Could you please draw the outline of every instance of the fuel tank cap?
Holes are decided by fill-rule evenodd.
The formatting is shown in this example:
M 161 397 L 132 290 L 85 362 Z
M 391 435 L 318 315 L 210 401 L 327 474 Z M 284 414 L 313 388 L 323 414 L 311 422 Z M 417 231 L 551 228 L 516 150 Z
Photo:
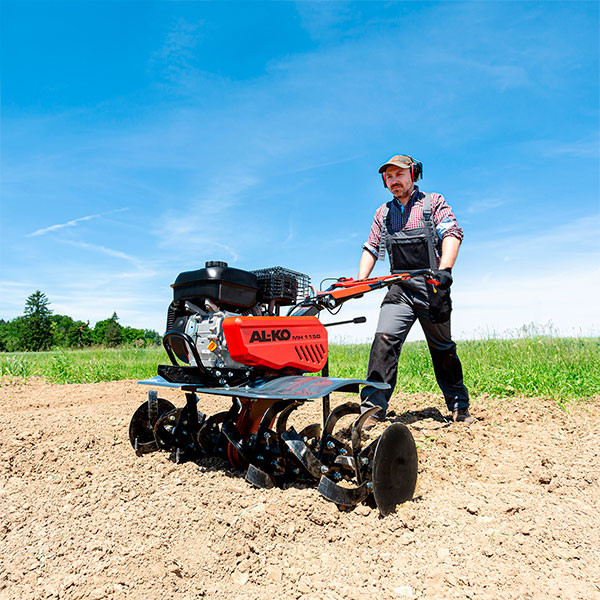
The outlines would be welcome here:
M 224 267 L 222 268 L 228 267 L 228 263 L 223 261 L 207 261 L 205 264 L 205 268 L 214 267 Z

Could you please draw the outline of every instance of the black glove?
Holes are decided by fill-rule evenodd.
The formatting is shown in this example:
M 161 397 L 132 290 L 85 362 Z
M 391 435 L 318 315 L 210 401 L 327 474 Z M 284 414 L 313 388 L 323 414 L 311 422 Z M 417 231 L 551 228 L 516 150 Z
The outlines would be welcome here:
M 453 282 L 453 279 L 451 273 L 451 268 L 447 268 L 440 270 L 434 270 L 434 275 L 436 279 L 440 282 L 437 287 L 442 290 L 449 289 Z

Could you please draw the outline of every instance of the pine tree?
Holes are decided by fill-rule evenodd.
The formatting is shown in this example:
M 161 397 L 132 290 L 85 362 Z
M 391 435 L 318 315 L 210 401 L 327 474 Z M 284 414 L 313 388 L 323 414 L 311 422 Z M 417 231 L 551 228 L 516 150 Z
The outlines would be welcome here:
M 25 315 L 21 332 L 23 345 L 26 350 L 35 351 L 48 349 L 52 345 L 53 335 L 52 323 L 51 318 L 52 312 L 49 306 L 50 302 L 46 296 L 41 291 L 37 290 L 27 298 L 24 311 Z
M 108 320 L 104 334 L 104 338 L 103 342 L 106 346 L 110 347 L 114 347 L 118 346 L 122 343 L 123 339 L 122 327 L 118 322 L 118 317 L 115 311 L 109 320 Z

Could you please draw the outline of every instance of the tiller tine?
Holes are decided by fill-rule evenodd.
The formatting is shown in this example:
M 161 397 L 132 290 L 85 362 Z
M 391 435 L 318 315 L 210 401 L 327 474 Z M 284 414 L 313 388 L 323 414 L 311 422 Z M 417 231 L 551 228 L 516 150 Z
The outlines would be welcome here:
M 250 463 L 245 477 L 247 481 L 260 488 L 268 489 L 272 488 L 276 486 L 276 480 L 270 475 L 256 466 Z
M 258 432 L 265 431 L 270 428 L 278 413 L 279 413 L 278 422 L 285 414 L 284 421 L 287 421 L 287 418 L 292 410 L 301 403 L 291 400 L 283 399 L 275 402 L 265 411 L 260 421 Z
M 369 463 L 366 461 L 364 456 L 360 456 L 361 452 L 361 436 L 362 428 L 366 420 L 372 415 L 379 411 L 380 407 L 372 407 L 362 414 L 359 418 L 355 420 L 352 426 L 351 442 L 352 444 L 352 453 L 354 460 L 355 472 L 357 481 L 360 485 L 363 481 L 362 466 Z
M 318 480 L 322 476 L 324 465 L 316 456 L 307 444 L 308 437 L 299 435 L 293 427 L 283 433 L 281 437 L 289 451 L 310 476 Z
M 286 431 L 287 427 L 287 422 L 291 413 L 304 403 L 297 401 L 292 401 L 288 406 L 283 409 L 280 413 L 276 423 L 276 431 L 279 438 L 281 438 L 282 434 Z
M 348 402 L 334 408 L 330 413 L 325 423 L 319 449 L 319 455 L 321 455 L 325 449 L 327 440 L 332 434 L 334 428 L 338 421 L 343 417 L 350 414 L 360 414 L 360 405 L 354 402 Z
M 338 421 L 346 415 L 360 413 L 360 406 L 355 403 L 346 403 L 335 408 L 330 412 L 323 429 L 323 433 L 319 439 L 320 428 L 318 424 L 309 425 L 299 434 L 292 428 L 285 432 L 281 436 L 287 448 L 308 474 L 318 480 L 333 467 L 336 471 L 335 476 L 341 479 L 344 474 L 354 471 L 353 459 L 349 454 L 349 448 L 342 442 L 332 435 L 333 430 Z M 314 440 L 312 449 L 308 444 L 308 440 Z
M 302 403 L 291 400 L 283 399 L 275 402 L 267 408 L 261 418 L 255 433 L 251 434 L 243 446 L 249 467 L 246 478 L 259 487 L 272 487 L 293 478 L 294 473 L 290 470 L 283 443 L 279 432 L 284 430 L 290 413 Z M 271 427 L 277 418 L 275 430 Z
M 321 435 L 322 429 L 320 423 L 314 423 L 309 425 L 302 429 L 299 433 L 300 437 L 308 443 L 309 440 L 318 441 Z
M 286 427 L 289 416 L 303 402 L 286 399 L 281 399 L 268 406 L 260 416 L 260 420 L 248 420 L 239 424 L 242 429 L 238 429 L 238 424 L 228 420 L 223 424 L 221 429 L 228 442 L 227 457 L 232 465 L 239 468 L 248 467 L 246 477 L 250 482 L 259 487 L 272 487 L 294 479 L 300 471 L 295 464 L 290 464 L 290 456 L 282 437 Z M 244 434 L 243 430 L 254 433 Z M 275 429 L 272 428 L 276 420 Z
M 291 413 L 304 403 L 299 401 L 294 401 L 281 412 L 277 420 L 275 429 L 277 434 L 277 439 L 280 455 L 282 462 L 282 466 L 289 479 L 297 476 L 300 472 L 293 455 L 290 452 L 283 437 L 284 434 L 287 429 L 287 422 Z M 315 437 L 315 433 L 314 426 L 308 426 L 301 431 L 301 437 L 305 435 L 307 441 Z M 317 439 L 320 434 L 320 426 L 317 425 L 318 429 L 316 433 Z
M 371 482 L 365 482 L 357 487 L 344 487 L 334 482 L 326 476 L 322 476 L 317 489 L 325 498 L 341 506 L 353 507 L 365 500 L 372 491 L 372 486 Z
M 226 420 L 221 427 L 221 432 L 229 443 L 227 450 L 227 455 L 230 462 L 235 468 L 241 468 L 250 463 L 250 461 L 245 451 L 244 444 L 242 436 L 232 421 Z
M 156 423 L 162 415 L 171 411 L 175 410 L 175 406 L 165 399 L 159 398 L 155 390 L 148 391 L 148 400 L 138 407 L 131 419 L 129 429 L 129 436 L 130 442 L 135 451 L 138 456 L 159 450 L 159 446 L 154 435 L 154 428 Z

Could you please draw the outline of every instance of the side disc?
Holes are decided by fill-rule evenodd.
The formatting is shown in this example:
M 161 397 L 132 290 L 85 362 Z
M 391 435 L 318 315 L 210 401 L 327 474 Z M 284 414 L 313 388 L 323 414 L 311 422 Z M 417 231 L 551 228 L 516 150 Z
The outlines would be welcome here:
M 165 399 L 159 398 L 154 395 L 149 394 L 149 400 L 140 405 L 134 414 L 130 422 L 129 431 L 129 438 L 132 446 L 138 455 L 144 454 L 158 450 L 154 434 L 154 427 L 161 415 L 175 409 L 174 405 Z
M 394 423 L 385 430 L 378 441 L 373 460 L 372 477 L 374 498 L 381 515 L 385 516 L 394 512 L 397 505 L 412 499 L 416 485 L 418 465 L 418 459 L 416 447 L 413 437 L 408 428 L 400 423 Z

